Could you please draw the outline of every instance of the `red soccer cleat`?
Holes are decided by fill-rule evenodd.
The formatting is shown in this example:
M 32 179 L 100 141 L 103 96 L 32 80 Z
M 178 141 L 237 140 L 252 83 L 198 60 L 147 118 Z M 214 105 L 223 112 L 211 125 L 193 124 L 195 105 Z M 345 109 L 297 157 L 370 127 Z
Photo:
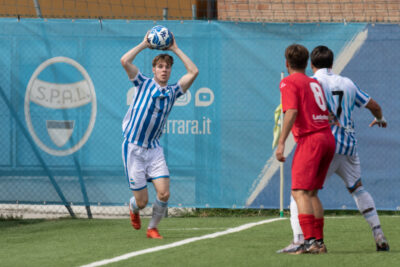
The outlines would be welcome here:
M 130 209 L 130 215 L 131 225 L 137 230 L 139 230 L 141 227 L 141 222 L 139 213 L 133 213 Z
M 147 236 L 148 238 L 157 239 L 163 239 L 163 238 L 159 233 L 157 229 L 158 228 L 151 228 L 153 229 L 148 229 L 147 232 Z

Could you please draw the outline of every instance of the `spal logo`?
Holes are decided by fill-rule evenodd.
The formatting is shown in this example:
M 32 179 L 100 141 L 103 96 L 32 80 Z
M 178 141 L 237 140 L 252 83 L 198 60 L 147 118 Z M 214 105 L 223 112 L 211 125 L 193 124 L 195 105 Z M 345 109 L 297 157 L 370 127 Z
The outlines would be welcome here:
M 73 153 L 79 150 L 87 141 L 94 127 L 97 110 L 97 105 L 95 91 L 91 78 L 83 67 L 73 59 L 65 57 L 54 57 L 43 62 L 33 73 L 27 87 L 25 97 L 25 118 L 28 129 L 33 139 L 40 148 L 51 155 L 58 156 L 65 156 Z

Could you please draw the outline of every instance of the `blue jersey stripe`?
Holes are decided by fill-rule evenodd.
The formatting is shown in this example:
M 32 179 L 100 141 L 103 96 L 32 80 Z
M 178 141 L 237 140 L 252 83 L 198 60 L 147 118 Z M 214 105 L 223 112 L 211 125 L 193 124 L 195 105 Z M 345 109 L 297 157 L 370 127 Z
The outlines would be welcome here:
M 362 95 L 362 99 L 363 98 L 366 99 L 364 98 L 369 98 L 369 95 L 360 89 L 357 84 L 353 83 L 358 90 L 357 89 L 357 93 Z
M 163 116 L 164 115 L 159 113 L 157 116 L 156 120 L 154 124 L 154 126 L 148 138 L 148 142 L 151 142 L 157 130 L 161 128 L 160 125 L 161 119 Z M 160 110 L 163 110 L 164 106 L 165 99 L 160 99 Z M 154 144 L 153 145 L 154 147 Z
M 137 75 L 136 79 L 132 80 L 132 81 L 135 86 L 139 86 L 140 82 L 144 83 L 143 82 L 145 79 L 141 73 L 139 72 Z
M 149 94 L 148 94 L 142 109 L 138 118 L 135 129 L 131 137 L 131 140 L 135 140 L 138 132 L 141 128 L 144 129 L 141 126 L 143 126 L 142 121 L 142 119 L 145 113 L 149 111 L 148 110 L 147 107 L 149 106 L 149 102 L 151 98 L 151 92 L 154 90 L 155 86 L 154 84 L 149 90 L 150 91 Z M 140 121 L 140 125 L 139 124 Z
M 130 109 L 130 114 L 128 123 L 123 131 L 124 136 L 126 132 L 126 130 L 129 126 L 129 125 L 131 122 L 133 117 L 132 116 L 134 111 L 134 107 L 132 104 L 130 108 L 128 111 L 128 113 Z M 133 103 L 135 103 L 139 100 L 138 99 L 141 94 L 139 93 L 143 87 L 144 85 L 143 83 L 141 86 L 137 88 L 138 90 L 133 101 Z M 148 87 L 149 83 L 146 85 L 146 89 Z
M 131 103 L 129 110 L 128 108 L 128 113 L 130 113 L 130 115 L 125 115 L 125 117 L 123 122 L 125 122 L 125 121 L 128 116 L 128 122 L 126 125 L 124 130 L 123 131 L 124 136 L 126 136 L 130 134 L 126 132 L 128 131 L 129 133 L 130 126 L 134 121 L 135 116 L 133 116 L 134 114 L 135 106 L 132 104 Z M 142 101 L 143 97 L 143 94 L 137 93 L 135 99 L 132 103 L 137 103 L 138 100 L 140 96 L 140 98 L 139 102 Z M 124 123 L 123 124 L 124 126 Z
M 125 139 L 124 143 L 123 144 L 124 161 L 125 168 L 125 172 L 128 184 L 129 185 L 130 185 L 128 169 L 127 168 L 127 164 L 128 166 L 127 159 L 128 161 L 127 156 L 128 146 L 129 142 Z
M 158 129 L 155 135 L 155 138 L 158 139 L 160 138 L 163 132 L 164 126 L 167 121 L 165 118 L 165 115 L 163 115 L 162 121 L 163 121 L 159 128 Z M 166 106 L 165 104 L 165 109 L 167 110 L 166 114 L 169 114 L 170 110 L 171 111 L 173 103 L 174 103 L 172 98 L 172 101 L 167 102 Z
M 340 138 L 339 136 L 340 140 L 339 138 L 340 142 L 340 149 L 339 153 L 343 153 L 342 152 L 344 148 L 343 146 L 345 137 L 345 132 L 344 128 L 340 128 L 339 131 L 340 129 Z
M 152 119 L 156 104 L 156 103 L 154 100 L 150 105 L 150 106 L 148 110 L 147 114 L 142 127 L 144 128 L 142 129 L 147 129 L 150 123 L 151 118 Z M 146 131 L 142 130 L 139 136 L 138 143 L 140 147 L 143 143 L 146 133 Z
M 344 149 L 344 153 L 343 154 L 347 155 L 349 151 L 350 147 L 351 149 L 352 144 L 350 135 L 349 134 L 345 137 L 346 141 L 345 139 L 345 144 L 347 144 Z
M 139 112 L 140 108 L 144 102 L 145 97 L 147 92 L 150 96 L 150 93 L 148 93 L 148 89 L 147 89 L 150 84 L 151 83 L 147 83 L 146 88 L 146 90 L 143 90 L 141 94 L 142 95 L 140 100 L 139 103 L 132 103 L 133 105 L 133 110 L 137 110 L 136 111 L 132 120 L 130 120 L 130 125 L 129 123 L 128 126 L 129 128 L 129 124 L 130 126 L 129 131 L 126 137 L 131 140 L 130 136 L 131 136 L 132 129 L 136 121 L 136 118 Z

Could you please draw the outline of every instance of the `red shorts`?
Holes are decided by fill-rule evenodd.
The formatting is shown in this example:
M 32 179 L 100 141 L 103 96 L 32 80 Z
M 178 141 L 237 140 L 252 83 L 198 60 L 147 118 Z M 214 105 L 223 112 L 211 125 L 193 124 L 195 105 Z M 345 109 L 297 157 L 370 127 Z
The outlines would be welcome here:
M 297 189 L 312 191 L 310 190 L 322 189 L 328 169 L 335 152 L 335 140 L 329 127 L 327 129 L 304 136 L 299 138 L 298 141 L 292 164 L 292 190 Z

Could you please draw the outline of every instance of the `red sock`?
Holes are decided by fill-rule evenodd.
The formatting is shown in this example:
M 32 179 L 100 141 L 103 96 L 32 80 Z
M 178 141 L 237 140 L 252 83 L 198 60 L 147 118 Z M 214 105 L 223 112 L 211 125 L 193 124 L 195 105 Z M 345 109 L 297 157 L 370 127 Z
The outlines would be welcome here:
M 298 216 L 300 225 L 303 232 L 304 238 L 306 240 L 311 238 L 315 238 L 314 229 L 314 224 L 315 218 L 313 214 L 299 214 Z
M 321 239 L 323 239 L 323 231 L 324 223 L 324 219 L 323 217 L 321 218 L 315 218 L 314 223 L 315 238 L 318 240 Z

